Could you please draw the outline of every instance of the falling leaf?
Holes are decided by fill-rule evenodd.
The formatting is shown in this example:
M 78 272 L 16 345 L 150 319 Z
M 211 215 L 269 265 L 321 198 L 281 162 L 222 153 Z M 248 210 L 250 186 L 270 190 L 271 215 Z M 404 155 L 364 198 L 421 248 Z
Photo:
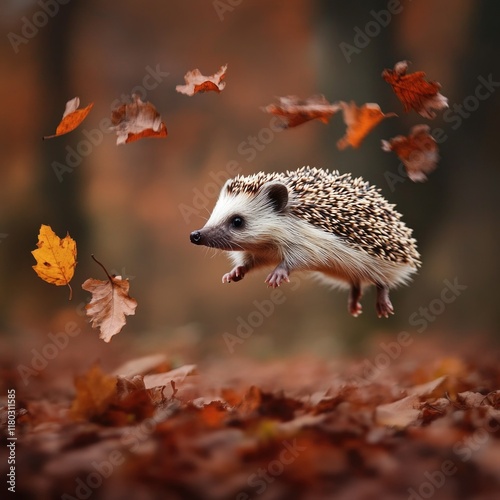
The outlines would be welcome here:
M 438 147 L 436 142 L 430 133 L 430 126 L 421 124 L 413 127 L 409 136 L 397 136 L 388 140 L 382 140 L 382 149 L 387 152 L 394 151 L 405 166 L 408 176 L 413 182 L 422 182 L 427 180 L 427 174 L 435 170 L 439 158 L 438 151 Z
M 125 316 L 130 315 L 134 315 L 137 305 L 137 301 L 128 295 L 129 289 L 129 281 L 118 276 L 113 277 L 109 275 L 104 267 L 94 258 L 99 265 L 101 265 L 108 276 L 108 280 L 104 281 L 93 279 L 87 279 L 82 285 L 83 289 L 92 293 L 92 298 L 89 304 L 86 305 L 86 313 L 91 319 L 93 328 L 100 327 L 100 338 L 108 343 L 114 335 L 120 332 L 126 322 Z
M 70 132 L 80 125 L 93 107 L 95 103 L 91 103 L 84 108 L 78 109 L 80 102 L 79 96 L 67 101 L 65 110 L 61 121 L 56 130 L 55 134 L 43 137 L 44 140 L 56 137 Z
M 116 130 L 117 136 L 117 145 L 129 143 L 146 137 L 157 138 L 162 138 L 167 137 L 167 130 L 161 116 L 153 105 L 149 102 L 143 102 L 138 94 L 132 94 L 132 98 L 133 102 L 121 105 L 116 109 L 112 111 L 111 121 L 113 125 L 110 130 Z
M 71 413 L 74 418 L 79 419 L 88 419 L 105 411 L 111 401 L 115 398 L 117 389 L 117 378 L 106 374 L 102 371 L 98 364 L 94 364 L 86 374 L 75 378 L 76 395 L 71 408 Z
M 226 75 L 227 65 L 228 64 L 221 66 L 218 72 L 210 76 L 206 76 L 202 75 L 199 69 L 188 71 L 184 77 L 185 81 L 185 85 L 177 85 L 175 91 L 191 96 L 199 92 L 214 91 L 219 93 L 224 89 L 226 84 L 224 81 Z
M 386 118 L 397 116 L 395 113 L 390 113 L 384 114 L 377 103 L 366 103 L 358 108 L 354 102 L 347 103 L 341 101 L 339 104 L 343 111 L 343 115 L 344 121 L 347 127 L 346 134 L 337 143 L 338 149 L 342 150 L 350 146 L 354 148 L 358 148 L 368 133 L 379 123 Z
M 426 73 L 422 71 L 407 74 L 409 61 L 400 61 L 395 65 L 393 70 L 389 69 L 385 69 L 382 74 L 383 79 L 391 85 L 396 95 L 403 105 L 406 113 L 413 109 L 425 118 L 434 119 L 436 114 L 434 110 L 440 110 L 448 107 L 447 98 L 440 94 L 441 85 L 437 82 L 430 82 L 425 80 Z
M 341 109 L 338 103 L 330 104 L 323 95 L 316 95 L 303 100 L 295 96 L 278 97 L 279 104 L 271 104 L 262 108 L 265 112 L 276 115 L 281 117 L 281 121 L 280 126 L 285 129 L 294 127 L 311 120 L 316 119 L 326 124 L 333 115 Z
M 40 278 L 49 283 L 59 286 L 67 285 L 70 290 L 69 300 L 71 300 L 72 294 L 72 290 L 69 283 L 73 277 L 76 264 L 76 258 L 77 254 L 76 243 L 68 234 L 62 239 L 57 236 L 50 226 L 41 224 L 40 230 L 38 238 L 37 249 L 31 252 L 38 263 L 32 267 Z

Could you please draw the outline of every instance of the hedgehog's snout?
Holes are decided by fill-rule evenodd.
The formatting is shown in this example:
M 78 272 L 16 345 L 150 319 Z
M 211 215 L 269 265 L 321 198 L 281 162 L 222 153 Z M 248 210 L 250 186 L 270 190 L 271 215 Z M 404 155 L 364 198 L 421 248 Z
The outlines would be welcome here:
M 199 245 L 202 244 L 202 234 L 198 229 L 197 231 L 193 231 L 190 235 L 190 241 L 195 244 Z

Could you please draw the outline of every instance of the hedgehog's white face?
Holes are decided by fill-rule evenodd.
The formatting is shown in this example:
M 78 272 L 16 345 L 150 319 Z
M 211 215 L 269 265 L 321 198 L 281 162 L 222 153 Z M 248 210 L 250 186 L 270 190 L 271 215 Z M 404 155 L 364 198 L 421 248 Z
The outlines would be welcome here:
M 191 241 L 196 244 L 229 251 L 254 251 L 275 247 L 277 242 L 276 237 L 283 231 L 283 216 L 286 211 L 289 199 L 287 187 L 283 183 L 277 182 L 270 182 L 263 185 L 257 193 L 228 193 L 227 184 L 223 187 L 219 198 L 209 219 L 203 228 L 191 234 Z

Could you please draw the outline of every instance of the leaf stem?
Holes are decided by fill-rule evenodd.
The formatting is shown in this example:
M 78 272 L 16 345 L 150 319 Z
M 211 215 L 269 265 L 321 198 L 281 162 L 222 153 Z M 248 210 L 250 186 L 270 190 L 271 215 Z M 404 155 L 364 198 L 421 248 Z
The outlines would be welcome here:
M 106 269 L 104 265 L 95 258 L 94 254 L 91 254 L 92 259 L 103 269 L 108 278 L 111 283 L 113 282 L 111 277 Z

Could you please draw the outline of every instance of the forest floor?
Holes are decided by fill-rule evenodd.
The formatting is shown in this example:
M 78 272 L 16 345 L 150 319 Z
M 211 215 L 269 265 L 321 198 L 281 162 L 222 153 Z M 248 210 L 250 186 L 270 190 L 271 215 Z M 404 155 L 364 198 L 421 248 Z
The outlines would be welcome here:
M 438 343 L 427 338 L 416 341 L 410 350 L 405 349 L 406 338 L 379 343 L 378 350 L 362 359 L 327 360 L 304 356 L 263 362 L 241 358 L 222 363 L 204 363 L 175 366 L 162 353 L 134 359 L 110 372 L 97 364 L 88 364 L 79 376 L 60 374 L 69 382 L 65 385 L 55 378 L 39 380 L 30 393 L 4 391 L 1 402 L 2 436 L 4 444 L 0 450 L 0 468 L 6 494 L 14 484 L 15 498 L 136 500 L 145 499 L 263 499 L 357 499 L 500 499 L 500 366 L 496 348 L 476 345 L 450 348 L 450 341 Z M 3 382 L 15 388 L 20 376 L 10 362 L 3 370 Z

